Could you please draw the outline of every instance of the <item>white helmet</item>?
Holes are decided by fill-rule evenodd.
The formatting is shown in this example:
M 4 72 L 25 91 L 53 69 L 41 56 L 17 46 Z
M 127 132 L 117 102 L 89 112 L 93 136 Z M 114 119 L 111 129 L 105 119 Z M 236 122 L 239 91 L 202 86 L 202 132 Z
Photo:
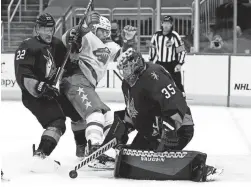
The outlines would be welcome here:
M 95 35 L 98 28 L 100 28 L 104 29 L 108 31 L 109 31 L 109 33 L 108 37 L 110 37 L 111 33 L 111 22 L 106 17 L 102 16 L 100 16 L 100 23 L 96 24 L 93 25 L 94 33 Z

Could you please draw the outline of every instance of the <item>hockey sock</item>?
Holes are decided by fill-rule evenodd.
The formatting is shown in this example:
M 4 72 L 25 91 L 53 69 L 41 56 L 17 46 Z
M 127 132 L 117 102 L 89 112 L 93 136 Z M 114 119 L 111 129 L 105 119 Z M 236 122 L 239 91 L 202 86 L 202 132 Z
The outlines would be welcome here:
M 44 132 L 41 138 L 41 141 L 38 148 L 40 150 L 46 155 L 49 156 L 56 146 L 62 134 L 60 130 L 59 130 L 55 127 L 48 127 Z
M 87 126 L 86 131 L 85 133 L 87 141 L 91 140 L 92 145 L 94 144 L 98 144 L 98 145 L 102 144 L 103 140 L 103 128 L 105 121 L 104 115 L 100 112 L 95 112 L 91 114 L 86 118 Z
M 74 137 L 75 140 L 77 145 L 86 145 L 87 142 L 85 136 L 85 130 L 80 130 L 78 131 L 73 131 Z

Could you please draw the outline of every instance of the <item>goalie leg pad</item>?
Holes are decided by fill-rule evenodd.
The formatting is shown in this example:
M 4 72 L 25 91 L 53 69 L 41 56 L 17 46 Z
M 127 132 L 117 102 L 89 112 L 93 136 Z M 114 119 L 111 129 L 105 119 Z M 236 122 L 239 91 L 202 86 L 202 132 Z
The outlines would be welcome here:
M 187 151 L 157 152 L 140 150 L 130 149 L 121 149 L 117 157 L 116 162 L 114 176 L 117 178 L 142 179 L 145 180 L 185 180 L 200 181 L 203 175 L 203 170 L 206 161 L 207 155 L 203 153 L 194 151 Z

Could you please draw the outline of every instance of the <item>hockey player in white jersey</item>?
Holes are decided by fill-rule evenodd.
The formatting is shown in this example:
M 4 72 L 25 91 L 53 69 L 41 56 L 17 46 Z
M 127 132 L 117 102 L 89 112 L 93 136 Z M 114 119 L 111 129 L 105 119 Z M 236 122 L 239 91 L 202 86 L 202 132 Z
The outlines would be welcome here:
M 109 20 L 93 11 L 87 15 L 86 27 L 79 31 L 75 28 L 71 29 L 64 34 L 62 38 L 65 45 L 71 44 L 75 47 L 70 56 L 71 63 L 76 67 L 69 71 L 68 74 L 62 81 L 61 87 L 64 93 L 82 118 L 82 120 L 77 122 L 72 122 L 72 128 L 77 147 L 76 155 L 82 159 L 86 153 L 89 154 L 99 148 L 103 140 L 106 133 L 113 122 L 113 114 L 110 110 L 110 108 L 103 103 L 96 92 L 95 89 L 98 83 L 104 76 L 107 70 L 108 63 L 114 61 L 114 60 L 121 49 L 116 43 L 108 40 L 111 32 L 111 25 Z M 108 169 L 114 169 L 114 159 L 105 155 L 103 155 L 89 165 L 89 167 Z M 127 27 L 131 29 L 125 29 L 127 40 L 132 39 L 136 33 L 136 28 Z M 86 144 L 88 148 L 85 150 Z

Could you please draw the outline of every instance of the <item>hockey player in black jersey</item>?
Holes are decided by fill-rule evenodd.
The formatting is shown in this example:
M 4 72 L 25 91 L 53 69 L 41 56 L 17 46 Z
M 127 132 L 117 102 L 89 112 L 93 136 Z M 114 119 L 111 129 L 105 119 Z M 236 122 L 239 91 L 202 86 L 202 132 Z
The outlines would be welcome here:
M 130 48 L 118 58 L 118 68 L 121 74 L 124 79 L 122 83 L 122 88 L 125 99 L 126 107 L 126 111 L 115 112 L 123 121 L 129 132 L 135 128 L 138 132 L 131 145 L 123 148 L 118 157 L 116 166 L 115 177 L 121 177 L 143 179 L 166 180 L 183 180 L 206 181 L 222 171 L 213 167 L 205 165 L 206 158 L 206 154 L 198 152 L 181 151 L 192 139 L 194 131 L 194 125 L 191 112 L 181 91 L 176 86 L 170 74 L 162 67 L 156 64 L 144 62 L 142 55 L 134 50 L 134 49 Z M 124 144 L 127 138 L 123 138 Z
M 64 60 L 66 49 L 63 43 L 58 39 L 53 36 L 55 31 L 55 22 L 52 16 L 46 13 L 39 16 L 36 22 L 35 28 L 36 36 L 27 39 L 22 42 L 15 53 L 15 73 L 17 82 L 21 89 L 22 93 L 22 103 L 37 119 L 44 129 L 38 149 L 34 151 L 34 167 L 31 168 L 32 171 L 53 171 L 54 167 L 58 167 L 58 163 L 51 160 L 47 157 L 51 154 L 59 141 L 60 138 L 64 133 L 66 129 L 65 123 L 67 111 L 75 111 L 71 107 L 71 105 L 66 106 L 67 100 L 62 101 L 61 95 L 59 98 L 59 90 L 52 85 L 58 67 L 60 67 Z
M 139 131 L 138 137 L 134 139 L 140 142 L 145 141 L 148 137 L 156 140 L 156 146 L 152 145 L 152 149 L 156 149 L 158 144 L 157 140 L 162 135 L 158 132 L 164 128 L 170 128 L 171 130 L 168 135 L 170 137 L 172 137 L 172 142 L 165 142 L 164 146 L 169 149 L 182 150 L 190 141 L 192 139 L 194 130 L 192 116 L 189 108 L 187 105 L 186 100 L 182 97 L 182 93 L 176 86 L 169 73 L 163 68 L 161 66 L 150 63 L 145 63 L 141 55 L 130 48 L 118 58 L 118 67 L 124 79 L 122 84 L 122 88 L 127 108 L 128 119 L 130 119 L 132 124 L 134 124 L 134 128 Z M 137 148 L 141 148 L 144 149 L 149 148 L 149 144 L 145 142 L 146 143 L 137 143 Z M 163 124 L 163 126 L 156 125 L 159 123 Z M 171 129 L 177 129 L 174 131 Z

